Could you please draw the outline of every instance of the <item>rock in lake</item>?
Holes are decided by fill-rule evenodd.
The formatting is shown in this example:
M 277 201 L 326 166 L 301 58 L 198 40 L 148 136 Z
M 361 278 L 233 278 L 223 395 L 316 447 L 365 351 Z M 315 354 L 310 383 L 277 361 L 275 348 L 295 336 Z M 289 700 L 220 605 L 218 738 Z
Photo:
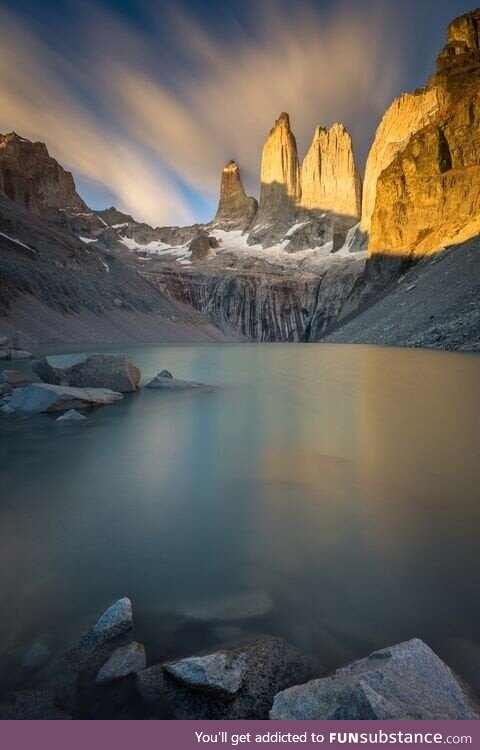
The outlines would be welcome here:
M 206 385 L 192 381 L 187 381 L 174 378 L 172 376 L 169 372 L 164 370 L 148 383 L 146 387 L 160 389 L 160 388 L 178 390 L 194 388 L 209 388 Z
M 286 687 L 297 683 L 301 675 L 313 675 L 314 663 L 295 648 L 279 638 L 265 637 L 249 644 L 219 651 L 206 655 L 184 659 L 166 664 L 153 666 L 139 672 L 136 678 L 137 690 L 154 714 L 156 707 L 168 707 L 169 715 L 176 719 L 266 719 L 279 685 Z
M 146 658 L 145 649 L 143 645 L 136 642 L 132 642 L 124 646 L 117 648 L 98 672 L 96 679 L 96 684 L 105 684 L 120 679 L 129 675 L 140 671 L 146 667 Z
M 10 413 L 29 414 L 38 414 L 44 412 L 64 411 L 70 409 L 83 409 L 88 407 L 104 405 L 115 403 L 123 398 L 122 394 L 103 388 L 79 388 L 39 383 L 34 383 L 25 387 L 15 389 L 9 402 Z
M 86 417 L 74 409 L 70 409 L 62 415 L 55 420 L 55 422 L 68 423 L 86 421 Z
M 122 393 L 132 392 L 136 390 L 140 382 L 141 372 L 124 355 L 118 354 L 79 353 L 75 354 L 48 356 L 32 362 L 32 369 L 45 383 L 82 388 L 105 388 Z
M 412 640 L 374 652 L 364 659 L 337 670 L 334 675 L 292 687 L 276 695 L 270 715 L 270 719 L 293 720 L 408 720 L 454 720 L 479 719 L 480 715 L 448 666 L 420 639 Z

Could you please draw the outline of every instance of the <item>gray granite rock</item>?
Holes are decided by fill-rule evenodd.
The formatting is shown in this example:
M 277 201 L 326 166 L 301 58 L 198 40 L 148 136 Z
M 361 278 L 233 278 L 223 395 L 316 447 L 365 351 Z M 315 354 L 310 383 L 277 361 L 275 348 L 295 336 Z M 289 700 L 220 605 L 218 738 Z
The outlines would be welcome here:
M 32 369 L 44 382 L 56 385 L 63 385 L 80 388 L 105 388 L 122 393 L 132 392 L 136 390 L 140 381 L 141 372 L 122 354 L 76 353 L 72 354 L 49 356 L 43 358 L 32 363 Z
M 129 598 L 124 597 L 113 604 L 104 612 L 95 624 L 82 638 L 80 642 L 80 647 L 91 647 L 96 648 L 109 640 L 132 630 L 133 626 L 132 605 Z
M 132 642 L 116 649 L 98 672 L 96 679 L 96 684 L 105 684 L 138 672 L 146 667 L 146 658 L 145 649 L 143 645 L 136 642 Z
M 340 669 L 332 676 L 297 685 L 276 695 L 270 715 L 271 719 L 323 720 L 334 719 L 343 720 L 372 719 L 393 720 L 416 719 L 420 720 L 479 719 L 480 714 L 447 665 L 420 639 L 412 640 L 374 652 L 367 657 Z
M 233 648 L 225 649 L 209 654 L 150 667 L 137 673 L 136 684 L 139 694 L 150 707 L 152 715 L 168 706 L 168 716 L 177 719 L 266 719 L 279 685 L 286 687 L 297 683 L 302 675 L 312 675 L 315 667 L 311 660 L 281 638 L 265 637 L 254 642 Z
M 247 673 L 248 667 L 245 655 L 241 653 L 230 658 L 227 652 L 219 652 L 203 656 L 192 657 L 164 665 L 166 672 L 187 686 L 197 689 L 206 689 L 228 695 L 235 695 L 240 689 Z
M 34 383 L 27 386 L 15 389 L 9 403 L 12 413 L 27 414 L 35 414 L 47 412 L 63 411 L 69 409 L 78 409 L 115 403 L 123 398 L 122 394 L 103 388 L 80 388 L 40 383 Z

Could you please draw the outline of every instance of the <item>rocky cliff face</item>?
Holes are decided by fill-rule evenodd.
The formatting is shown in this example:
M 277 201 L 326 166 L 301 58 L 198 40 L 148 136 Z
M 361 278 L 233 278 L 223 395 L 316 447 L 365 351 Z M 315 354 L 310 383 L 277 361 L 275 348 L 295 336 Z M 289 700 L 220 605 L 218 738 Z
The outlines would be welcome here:
M 88 211 L 88 207 L 77 193 L 72 175 L 61 167 L 49 154 L 45 144 L 38 142 L 34 143 L 18 136 L 15 132 L 0 136 L 0 191 L 14 202 L 36 213 L 40 213 L 49 209 L 65 209 L 73 211 Z
M 424 103 L 430 99 L 437 103 L 421 127 L 409 135 L 376 180 L 375 206 L 371 220 L 369 246 L 370 254 L 381 253 L 418 257 L 440 250 L 447 245 L 462 242 L 480 232 L 480 67 L 479 34 L 480 11 L 476 11 L 454 21 L 449 28 L 447 44 L 438 59 L 437 72 L 420 98 Z M 413 116 L 414 123 L 419 123 L 418 117 Z
M 215 216 L 214 223 L 227 230 L 246 229 L 250 226 L 256 215 L 258 208 L 258 204 L 256 199 L 246 195 L 241 179 L 239 168 L 235 161 L 230 161 L 223 170 L 221 179 L 219 205 Z
M 322 212 L 328 211 L 341 215 L 359 219 L 361 208 L 361 179 L 355 162 L 351 137 L 342 124 L 335 124 L 328 130 L 317 126 L 312 143 L 302 163 L 301 176 L 301 206 L 307 210 Z
M 440 111 L 441 101 L 441 94 L 435 86 L 429 90 L 422 90 L 412 93 L 406 93 L 395 100 L 385 114 L 376 132 L 373 144 L 367 159 L 363 187 L 361 230 L 365 232 L 369 232 L 375 204 L 378 178 L 394 159 L 405 147 L 410 137 L 428 124 L 434 121 Z

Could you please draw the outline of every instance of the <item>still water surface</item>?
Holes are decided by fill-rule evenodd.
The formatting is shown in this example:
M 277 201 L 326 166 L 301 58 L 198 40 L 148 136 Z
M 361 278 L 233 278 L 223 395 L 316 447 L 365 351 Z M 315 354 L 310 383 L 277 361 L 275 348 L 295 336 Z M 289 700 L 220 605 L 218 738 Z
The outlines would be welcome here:
M 39 639 L 53 652 L 62 648 L 116 598 L 131 596 L 138 629 L 152 661 L 208 648 L 255 630 L 283 635 L 331 668 L 381 647 L 415 636 L 422 637 L 480 690 L 480 600 L 478 595 L 480 498 L 480 357 L 466 355 L 352 346 L 258 345 L 135 345 L 100 349 L 127 352 L 147 380 L 165 367 L 179 377 L 215 384 L 214 391 L 162 392 L 148 389 L 125 397 L 121 404 L 90 411 L 88 424 L 59 426 L 47 415 L 27 420 L 1 420 L 0 579 L 0 672 L 4 688 L 25 680 L 20 663 L 25 649 Z M 194 625 L 179 614 L 198 602 L 218 595 L 263 591 L 273 599 L 273 610 L 261 621 L 224 628 Z

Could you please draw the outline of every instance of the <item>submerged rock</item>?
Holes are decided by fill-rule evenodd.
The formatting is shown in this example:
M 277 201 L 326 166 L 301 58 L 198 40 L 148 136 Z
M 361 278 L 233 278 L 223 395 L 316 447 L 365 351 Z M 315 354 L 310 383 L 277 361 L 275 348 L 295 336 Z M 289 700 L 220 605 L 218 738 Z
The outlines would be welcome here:
M 312 661 L 292 646 L 279 638 L 267 637 L 235 648 L 222 650 L 204 656 L 192 657 L 163 665 L 153 666 L 139 672 L 136 678 L 137 689 L 145 702 L 151 706 L 151 710 L 155 713 L 155 706 L 168 706 L 169 715 L 176 719 L 266 719 L 279 685 L 288 686 L 297 683 L 301 675 L 311 675 L 314 665 Z
M 70 409 L 82 409 L 90 407 L 110 404 L 118 402 L 123 398 L 122 394 L 103 388 L 80 388 L 40 383 L 34 383 L 27 386 L 15 389 L 9 402 L 10 413 L 29 414 L 38 414 L 44 412 L 64 411 Z
M 145 649 L 143 645 L 136 642 L 132 642 L 124 646 L 117 648 L 98 672 L 96 679 L 96 684 L 103 684 L 108 683 L 138 672 L 146 667 L 146 658 Z
M 55 420 L 55 422 L 60 422 L 64 423 L 75 422 L 86 421 L 86 417 L 74 409 L 70 409 L 62 415 Z
M 390 720 L 419 719 L 423 720 L 468 719 L 480 719 L 480 714 L 447 665 L 420 639 L 412 640 L 374 652 L 364 659 L 337 670 L 334 675 L 292 687 L 276 695 L 270 715 L 270 719 L 295 720 L 359 720 L 375 719 Z
M 249 592 L 224 596 L 211 599 L 201 602 L 186 609 L 185 614 L 190 617 L 202 620 L 214 620 L 228 622 L 246 619 L 258 618 L 267 615 L 273 608 L 273 603 L 272 599 L 268 593 L 261 591 L 256 592 Z
M 139 385 L 141 373 L 124 355 L 118 354 L 79 353 L 63 355 L 49 356 L 32 362 L 32 369 L 45 383 L 82 388 L 107 388 L 116 392 L 125 393 L 135 391 Z

